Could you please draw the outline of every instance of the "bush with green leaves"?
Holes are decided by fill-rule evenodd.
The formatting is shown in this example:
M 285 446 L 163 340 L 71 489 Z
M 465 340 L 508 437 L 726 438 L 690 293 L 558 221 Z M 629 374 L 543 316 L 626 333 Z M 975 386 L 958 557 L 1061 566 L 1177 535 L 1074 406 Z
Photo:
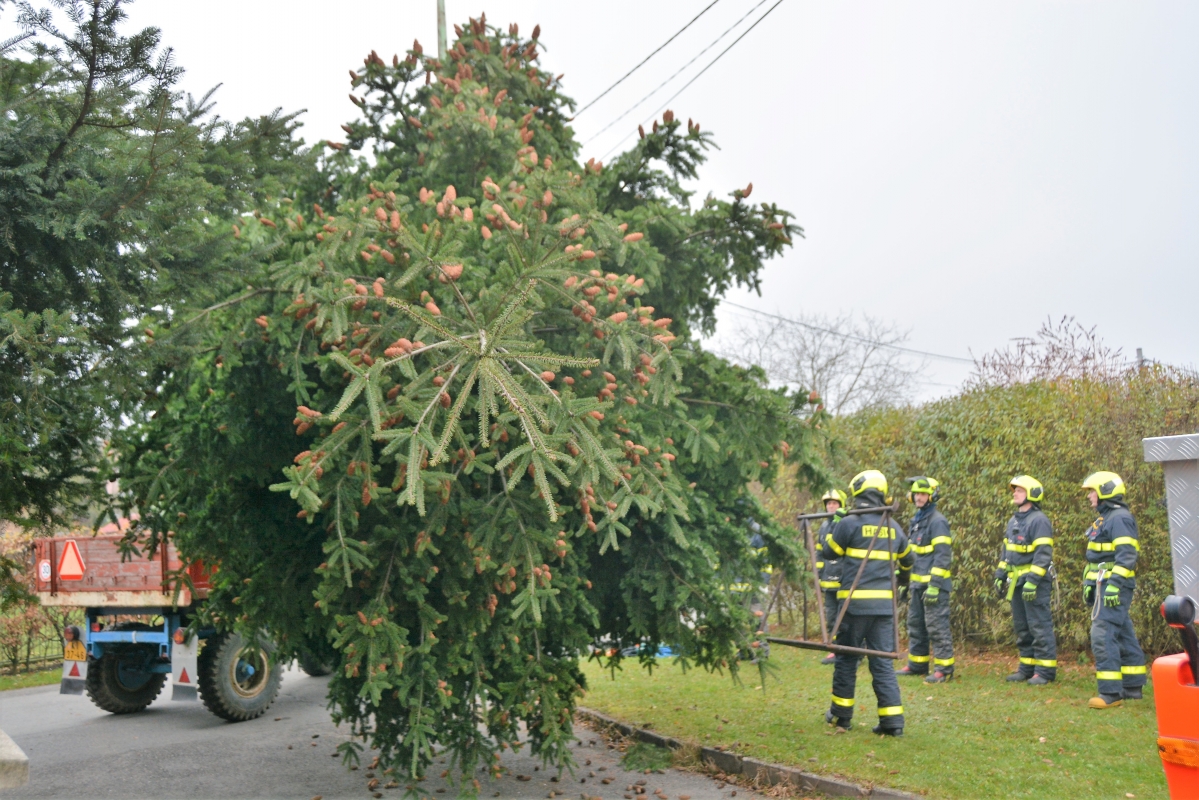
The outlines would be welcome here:
M 1053 523 L 1058 589 L 1055 619 L 1059 648 L 1084 650 L 1089 647 L 1090 611 L 1082 599 L 1082 577 L 1086 548 L 1085 534 L 1095 516 L 1079 483 L 1094 470 L 1112 470 L 1126 481 L 1129 505 L 1138 522 L 1141 550 L 1138 562 L 1132 615 L 1142 646 L 1155 653 L 1178 648 L 1176 638 L 1162 622 L 1157 608 L 1173 586 L 1162 466 L 1144 461 L 1141 438 L 1194 432 L 1199 426 L 1199 384 L 1193 374 L 1161 367 L 1130 372 L 1111 380 L 1068 379 L 983 387 L 918 407 L 865 412 L 836 421 L 835 471 L 847 479 L 862 468 L 880 468 L 890 477 L 896 496 L 903 496 L 902 477 L 929 474 L 942 482 L 940 507 L 952 525 L 954 541 L 952 622 L 956 636 L 973 644 L 1012 643 L 1008 604 L 996 596 L 992 583 L 1006 523 L 1013 511 L 1008 481 L 1019 474 L 1031 474 L 1045 485 L 1043 509 Z
M 153 548 L 171 534 L 186 555 L 219 565 L 205 613 L 217 626 L 270 631 L 284 656 L 312 650 L 338 664 L 329 689 L 333 712 L 403 775 L 422 776 L 437 743 L 449 749 L 468 793 L 481 766 L 495 770 L 500 750 L 517 745 L 522 723 L 535 750 L 552 763 L 568 764 L 572 709 L 586 688 L 577 664 L 598 644 L 607 652 L 642 643 L 642 662 L 651 667 L 658 643 L 670 643 L 687 665 L 736 672 L 739 657 L 755 652 L 752 615 L 730 585 L 756 575 L 768 560 L 782 571 L 795 569 L 795 550 L 747 490 L 789 460 L 814 479 L 819 412 L 803 397 L 765 388 L 765 378 L 703 352 L 689 332 L 709 323 L 715 295 L 737 282 L 754 286 L 761 266 L 799 232 L 781 209 L 748 203 L 749 188 L 692 207 L 680 180 L 694 176 L 710 140 L 697 123 L 666 117 L 612 165 L 579 162 L 566 116 L 571 103 L 537 65 L 539 42 L 478 20 L 461 29 L 445 65 L 414 49 L 386 61 L 373 52 L 351 79 L 363 114 L 322 167 L 328 186 L 319 197 L 282 196 L 230 231 L 247 253 L 264 253 L 259 272 L 220 303 L 160 321 L 181 354 L 142 419 L 122 440 L 122 490 L 142 517 L 128 544 Z M 751 521 L 761 521 L 769 555 L 750 548 Z

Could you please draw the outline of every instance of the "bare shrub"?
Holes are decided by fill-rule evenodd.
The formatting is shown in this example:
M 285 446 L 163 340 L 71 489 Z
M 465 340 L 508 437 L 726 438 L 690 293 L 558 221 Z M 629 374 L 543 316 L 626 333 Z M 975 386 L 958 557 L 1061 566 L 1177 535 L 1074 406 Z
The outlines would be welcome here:
M 1121 349 L 1108 347 L 1096 331 L 1096 326 L 1086 328 L 1072 316 L 1066 315 L 1056 322 L 1047 319 L 1034 336 L 1014 339 L 1010 345 L 975 358 L 975 370 L 967 382 L 970 387 L 1009 386 L 1040 381 L 1052 382 L 1067 379 L 1086 379 L 1105 382 L 1118 381 L 1127 371 L 1128 367 Z

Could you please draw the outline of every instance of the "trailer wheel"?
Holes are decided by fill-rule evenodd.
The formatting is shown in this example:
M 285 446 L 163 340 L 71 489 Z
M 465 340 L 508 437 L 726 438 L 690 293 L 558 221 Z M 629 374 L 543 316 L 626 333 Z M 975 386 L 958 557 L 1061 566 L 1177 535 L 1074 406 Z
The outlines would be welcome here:
M 313 652 L 308 650 L 301 650 L 297 657 L 298 665 L 303 672 L 312 677 L 321 677 L 326 676 L 332 673 L 333 669 L 331 665 Z
M 270 663 L 271 645 L 249 645 L 240 634 L 227 632 L 208 639 L 198 657 L 198 680 L 201 699 L 208 710 L 217 716 L 232 722 L 246 721 L 262 715 L 275 699 L 279 691 L 282 675 L 279 665 Z
M 134 713 L 143 710 L 157 698 L 165 683 L 166 674 L 149 672 L 148 667 L 157 652 L 156 647 L 134 646 L 109 647 L 100 659 L 89 659 L 86 683 L 86 690 L 93 703 L 101 709 L 114 714 Z M 118 631 L 141 630 L 151 631 L 157 629 L 141 623 L 121 623 L 112 629 Z

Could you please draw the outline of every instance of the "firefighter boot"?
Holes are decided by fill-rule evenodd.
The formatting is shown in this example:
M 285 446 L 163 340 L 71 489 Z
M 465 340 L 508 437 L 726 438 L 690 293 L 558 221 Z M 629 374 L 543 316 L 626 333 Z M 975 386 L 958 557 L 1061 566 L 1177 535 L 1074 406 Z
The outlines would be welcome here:
M 836 727 L 836 732 L 847 732 L 851 729 L 852 725 L 851 719 L 842 718 L 833 715 L 831 711 L 827 711 L 825 718 L 825 722 L 831 725 L 835 723 Z
M 1050 679 L 1038 674 L 1027 680 L 1027 684 L 1039 686 L 1042 685 L 1046 685 L 1052 682 Z
M 1018 671 L 1007 676 L 1005 680 L 1008 682 L 1024 682 L 1030 680 L 1031 675 L 1027 675 Z
M 926 671 L 919 671 L 913 670 L 910 664 L 895 671 L 896 675 L 907 676 L 924 676 L 928 674 Z
M 1092 709 L 1107 709 L 1122 706 L 1123 700 L 1120 695 L 1111 695 L 1101 694 L 1088 700 L 1088 707 Z
M 835 663 L 836 659 L 836 655 L 833 653 L 829 653 L 826 657 L 821 660 L 820 665 L 830 665 Z
M 885 728 L 880 725 L 872 728 L 872 733 L 883 736 L 902 737 L 904 728 Z
M 1135 688 L 1124 688 L 1122 691 L 1122 699 L 1127 700 L 1139 700 L 1143 699 L 1142 689 L 1139 687 Z
M 945 683 L 952 679 L 954 673 L 948 673 L 937 670 L 931 675 L 927 676 L 924 680 L 925 683 L 934 684 Z

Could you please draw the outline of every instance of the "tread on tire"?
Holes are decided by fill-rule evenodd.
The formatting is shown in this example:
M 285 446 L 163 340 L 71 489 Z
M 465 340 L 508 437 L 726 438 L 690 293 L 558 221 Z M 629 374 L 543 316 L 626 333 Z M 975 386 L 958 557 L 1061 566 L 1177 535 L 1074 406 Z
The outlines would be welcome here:
M 88 696 L 96 706 L 109 713 L 124 714 L 142 711 L 158 697 L 165 683 L 166 675 L 159 673 L 149 673 L 145 681 L 138 685 L 130 686 L 127 681 L 122 682 L 119 668 L 122 661 L 137 656 L 133 649 L 113 647 L 99 659 L 88 658 L 88 669 L 85 685 Z M 150 626 L 139 623 L 121 623 L 112 630 L 156 630 Z
M 248 721 L 262 715 L 277 697 L 282 677 L 281 665 L 270 663 L 270 657 L 273 647 L 269 644 L 247 649 L 246 639 L 239 634 L 227 632 L 208 638 L 197 660 L 200 699 L 212 714 L 232 722 Z M 247 675 L 246 664 L 253 667 L 253 673 Z

